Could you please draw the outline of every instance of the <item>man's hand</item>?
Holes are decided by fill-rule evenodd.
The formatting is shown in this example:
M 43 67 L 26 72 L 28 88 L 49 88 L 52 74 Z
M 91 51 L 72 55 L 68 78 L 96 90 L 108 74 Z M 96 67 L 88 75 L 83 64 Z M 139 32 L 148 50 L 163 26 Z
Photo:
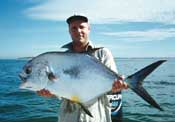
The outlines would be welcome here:
M 112 91 L 113 93 L 118 92 L 124 89 L 127 89 L 128 88 L 128 84 L 127 83 L 122 80 L 124 80 L 124 76 L 119 77 L 117 80 L 115 80 L 112 86 Z
M 37 91 L 37 93 L 38 95 L 46 97 L 54 97 L 55 95 L 50 93 L 48 90 L 44 89 L 43 89 L 39 91 Z

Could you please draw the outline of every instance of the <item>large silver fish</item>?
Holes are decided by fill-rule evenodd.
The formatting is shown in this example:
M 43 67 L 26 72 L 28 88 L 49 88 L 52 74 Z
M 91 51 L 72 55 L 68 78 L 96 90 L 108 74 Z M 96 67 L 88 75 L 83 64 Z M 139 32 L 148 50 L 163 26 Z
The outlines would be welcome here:
M 72 101 L 80 104 L 80 105 L 84 104 L 88 104 L 111 90 L 113 82 L 119 76 L 114 72 L 112 71 L 103 64 L 99 62 L 96 58 L 87 54 L 60 52 L 48 52 L 40 55 L 36 57 L 31 60 L 24 66 L 23 71 L 19 75 L 22 81 L 23 81 L 19 88 L 37 91 L 43 89 L 47 89 L 53 94 L 59 97 L 65 98 Z M 160 60 L 127 77 L 125 80 L 128 84 L 129 88 L 130 88 L 136 93 L 149 103 L 160 110 L 162 110 L 161 108 L 142 86 L 142 82 L 144 78 L 148 75 L 161 64 L 166 60 Z M 83 107 L 83 108 L 91 117 L 91 114 Z

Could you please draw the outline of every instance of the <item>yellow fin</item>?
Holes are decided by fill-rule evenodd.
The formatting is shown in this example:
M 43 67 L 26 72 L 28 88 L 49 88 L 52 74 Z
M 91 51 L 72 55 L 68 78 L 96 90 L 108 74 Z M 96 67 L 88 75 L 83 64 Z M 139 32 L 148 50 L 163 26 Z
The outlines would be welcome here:
M 79 104 L 86 114 L 87 114 L 91 117 L 93 117 L 90 111 L 87 109 L 85 105 L 82 104 L 84 103 L 80 103 L 80 98 L 78 96 L 74 95 L 70 97 L 72 98 L 70 100 L 77 103 L 78 104 Z
M 78 96 L 71 96 L 71 99 L 70 100 L 78 103 L 79 101 L 80 103 L 80 100 Z

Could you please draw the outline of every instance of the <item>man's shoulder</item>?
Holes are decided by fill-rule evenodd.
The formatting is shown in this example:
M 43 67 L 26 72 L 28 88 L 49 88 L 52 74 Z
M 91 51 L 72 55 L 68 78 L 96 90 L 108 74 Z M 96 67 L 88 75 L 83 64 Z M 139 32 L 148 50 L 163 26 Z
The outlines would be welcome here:
M 97 47 L 95 48 L 100 48 L 94 53 L 97 53 L 99 55 L 112 55 L 111 51 L 107 48 L 105 47 Z
M 110 52 L 111 53 L 110 49 L 109 49 L 105 47 L 101 48 L 101 51 L 105 53 L 109 53 Z
M 68 49 L 72 49 L 72 42 L 68 42 L 70 43 L 67 43 L 60 47 L 63 48 Z

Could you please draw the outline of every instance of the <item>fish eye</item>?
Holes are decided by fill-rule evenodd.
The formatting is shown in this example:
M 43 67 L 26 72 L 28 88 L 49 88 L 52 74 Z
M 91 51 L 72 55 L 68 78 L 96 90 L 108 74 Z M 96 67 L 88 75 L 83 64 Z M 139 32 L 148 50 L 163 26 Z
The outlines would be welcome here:
M 27 67 L 25 70 L 26 75 L 27 74 L 30 74 L 32 72 L 32 68 L 31 67 Z
M 55 75 L 51 72 L 49 73 L 48 74 L 48 78 L 49 80 L 53 80 L 56 79 Z

